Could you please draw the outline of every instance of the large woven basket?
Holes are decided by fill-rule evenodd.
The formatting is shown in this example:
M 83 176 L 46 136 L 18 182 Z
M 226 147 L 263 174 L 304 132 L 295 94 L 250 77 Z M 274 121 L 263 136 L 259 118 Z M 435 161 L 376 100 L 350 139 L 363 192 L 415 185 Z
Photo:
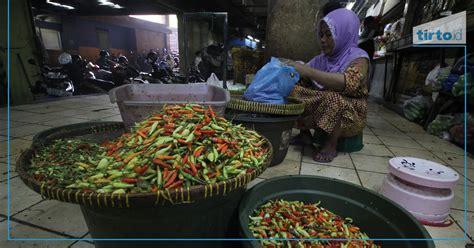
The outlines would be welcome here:
M 295 98 L 291 97 L 287 98 L 288 102 L 287 104 L 275 104 L 261 103 L 249 101 L 241 99 L 243 95 L 236 94 L 232 94 L 230 102 L 226 104 L 226 109 L 231 110 L 237 111 L 259 113 L 263 114 L 284 115 L 299 115 L 303 113 L 305 108 L 305 104 L 301 101 Z
M 273 151 L 270 142 L 265 138 L 267 144 L 269 148 L 268 155 L 262 167 L 244 175 L 239 176 L 229 180 L 217 183 L 204 185 L 197 185 L 186 188 L 181 188 L 161 190 L 155 193 L 137 193 L 117 194 L 107 193 L 83 192 L 73 189 L 67 189 L 48 186 L 34 179 L 27 173 L 34 151 L 42 145 L 46 145 L 59 138 L 79 138 L 94 142 L 103 142 L 107 140 L 113 139 L 125 132 L 123 123 L 119 122 L 93 122 L 80 125 L 70 125 L 55 129 L 59 132 L 44 131 L 47 133 L 41 136 L 41 142 L 32 145 L 32 147 L 23 152 L 17 161 L 16 169 L 20 177 L 26 185 L 35 191 L 41 194 L 42 198 L 51 199 L 93 207 L 104 208 L 127 208 L 160 206 L 174 204 L 192 203 L 214 197 L 228 194 L 236 189 L 245 188 L 247 184 L 261 174 L 268 166 L 272 158 Z

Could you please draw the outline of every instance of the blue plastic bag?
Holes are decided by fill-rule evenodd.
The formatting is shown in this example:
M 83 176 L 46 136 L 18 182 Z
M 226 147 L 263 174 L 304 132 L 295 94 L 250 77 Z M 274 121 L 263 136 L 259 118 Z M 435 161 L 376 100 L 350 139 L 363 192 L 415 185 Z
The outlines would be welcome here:
M 299 79 L 299 75 L 295 69 L 282 63 L 276 58 L 272 57 L 270 62 L 265 65 L 258 71 L 249 87 L 244 94 L 243 99 L 263 103 L 282 104 L 286 103 L 286 99 L 294 86 Z

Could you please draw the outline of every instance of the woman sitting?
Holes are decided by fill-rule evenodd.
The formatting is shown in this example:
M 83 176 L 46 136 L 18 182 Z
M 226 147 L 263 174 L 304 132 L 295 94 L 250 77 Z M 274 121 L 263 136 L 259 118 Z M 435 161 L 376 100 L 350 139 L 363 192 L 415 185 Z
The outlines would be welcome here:
M 339 137 L 350 137 L 361 133 L 366 124 L 368 90 L 367 85 L 369 58 L 366 52 L 358 47 L 359 20 L 355 13 L 346 9 L 338 9 L 331 12 L 321 20 L 317 32 L 322 54 L 315 57 L 305 65 L 292 61 L 285 61 L 289 65 L 294 66 L 302 78 L 310 79 L 310 84 L 299 83 L 293 90 L 291 95 L 300 99 L 306 104 L 305 111 L 297 124 L 301 132 L 295 139 L 302 143 L 311 143 L 312 139 L 310 129 L 319 129 L 329 134 L 329 138 L 325 144 L 315 152 L 313 159 L 318 162 L 331 162 L 337 155 L 336 147 Z

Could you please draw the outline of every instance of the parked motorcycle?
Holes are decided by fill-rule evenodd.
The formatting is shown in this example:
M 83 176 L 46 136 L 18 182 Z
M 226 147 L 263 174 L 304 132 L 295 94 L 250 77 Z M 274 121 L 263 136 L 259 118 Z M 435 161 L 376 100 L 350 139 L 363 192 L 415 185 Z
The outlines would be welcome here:
M 45 65 L 43 74 L 45 79 L 41 86 L 45 90 L 48 95 L 55 96 L 66 96 L 99 93 L 106 93 L 116 85 L 112 81 L 100 79 L 95 76 L 94 71 L 100 72 L 97 66 L 84 60 L 78 55 L 71 55 L 67 53 L 63 53 L 57 58 L 62 67 L 51 68 Z
M 185 77 L 174 71 L 169 65 L 165 58 L 160 57 L 156 52 L 150 52 L 147 56 L 147 62 L 152 66 L 151 79 L 150 83 L 176 84 L 182 84 L 186 83 Z

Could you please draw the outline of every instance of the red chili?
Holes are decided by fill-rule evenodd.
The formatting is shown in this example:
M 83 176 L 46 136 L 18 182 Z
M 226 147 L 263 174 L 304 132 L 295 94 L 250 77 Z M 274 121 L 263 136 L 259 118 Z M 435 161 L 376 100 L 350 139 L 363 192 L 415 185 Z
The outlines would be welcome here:
M 191 175 L 194 173 L 189 169 L 188 168 L 184 168 L 183 171 Z M 194 176 L 194 175 L 193 174 L 193 176 Z
M 147 170 L 149 166 L 147 165 L 143 165 L 145 166 L 136 166 L 134 167 L 134 171 L 139 174 L 143 174 L 146 170 L 147 172 Z
M 167 163 L 162 161 L 162 160 L 156 158 L 152 160 L 153 162 L 153 163 L 157 164 L 162 167 L 164 168 L 171 169 L 171 165 L 170 165 Z
M 195 112 L 204 113 L 205 111 L 205 110 L 199 107 L 192 107 L 192 108 Z
M 211 117 L 215 118 L 216 116 L 216 115 L 212 107 L 212 106 L 209 105 L 209 110 Z
M 218 174 L 215 172 L 213 173 L 209 173 L 207 174 L 208 178 L 213 178 Z
M 195 156 L 193 157 L 197 157 L 195 158 L 199 157 L 204 149 L 204 147 L 201 147 L 199 148 L 195 151 L 193 155 Z
M 188 154 L 186 153 L 183 159 L 183 163 L 186 164 L 188 161 Z
M 177 173 L 178 175 L 177 171 L 174 171 L 171 175 L 169 179 L 164 186 L 164 188 L 166 188 L 172 184 L 175 180 L 177 177 Z
M 122 178 L 122 179 L 121 181 L 126 183 L 133 184 L 138 182 L 140 180 L 136 178 Z
M 139 135 L 145 139 L 148 137 L 143 133 L 143 130 L 138 130 L 137 133 Z
M 170 185 L 169 184 L 169 188 L 174 188 L 179 186 L 184 182 L 181 180 L 179 180 L 174 183 Z
M 200 132 L 203 134 L 206 134 L 211 135 L 215 134 L 215 130 L 202 130 L 201 128 Z
M 193 176 L 197 174 L 198 171 L 197 170 L 195 166 L 192 162 L 190 162 L 188 163 L 193 173 L 192 172 Z
M 179 140 L 178 138 L 178 142 L 182 144 L 187 144 L 185 145 L 192 144 L 190 142 L 186 142 L 184 139 L 180 138 Z

